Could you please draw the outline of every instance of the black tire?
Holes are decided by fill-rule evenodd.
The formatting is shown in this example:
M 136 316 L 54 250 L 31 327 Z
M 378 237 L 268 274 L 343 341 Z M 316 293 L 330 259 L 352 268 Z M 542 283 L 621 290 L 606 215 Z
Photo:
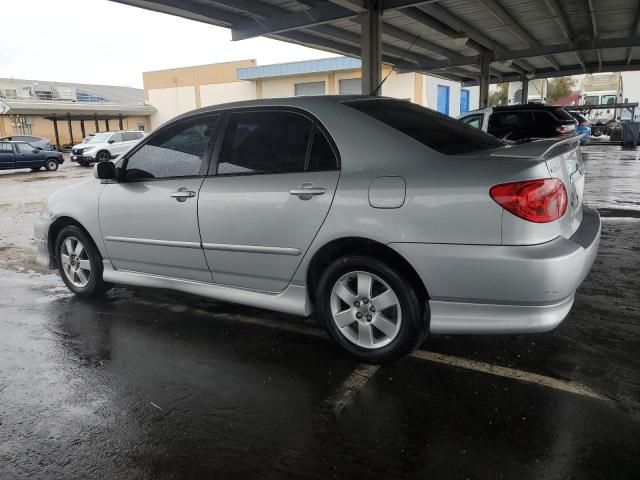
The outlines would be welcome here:
M 57 170 L 59 165 L 57 160 L 52 158 L 45 160 L 45 167 L 47 171 L 55 171 Z
M 102 278 L 103 270 L 102 258 L 90 237 L 81 229 L 74 225 L 70 225 L 63 228 L 58 234 L 55 245 L 55 255 L 59 273 L 66 285 L 74 294 L 85 297 L 92 297 L 101 295 L 112 286 L 106 283 Z M 90 274 L 88 278 L 88 283 L 84 286 L 75 285 L 64 270 L 62 257 L 63 251 L 63 245 L 66 239 L 77 239 L 82 243 L 86 256 L 90 263 Z
M 323 324 L 329 335 L 344 349 L 363 362 L 376 364 L 390 362 L 400 358 L 416 349 L 424 340 L 428 334 L 429 316 L 428 306 L 426 302 L 421 303 L 412 285 L 399 271 L 383 262 L 374 258 L 360 255 L 347 255 L 336 260 L 327 267 L 320 279 L 316 293 L 316 304 L 318 313 Z M 395 294 L 399 304 L 401 313 L 401 321 L 395 337 L 387 344 L 378 348 L 363 348 L 357 345 L 343 334 L 334 320 L 331 303 L 332 289 L 340 279 L 352 272 L 364 272 L 372 274 L 385 282 Z M 354 326 L 359 327 L 357 319 L 349 328 Z M 369 309 L 374 302 L 375 295 L 373 295 Z
M 78 162 L 78 165 L 84 167 L 88 166 L 89 165 L 88 162 Z
M 99 162 L 103 162 L 107 161 L 111 159 L 111 155 L 108 151 L 104 150 L 103 151 L 99 151 L 96 155 L 96 161 Z

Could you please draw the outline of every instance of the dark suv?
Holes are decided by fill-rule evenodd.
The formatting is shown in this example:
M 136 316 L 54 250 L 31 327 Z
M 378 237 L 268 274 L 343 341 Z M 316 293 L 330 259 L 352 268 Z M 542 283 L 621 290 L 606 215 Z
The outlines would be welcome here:
M 563 107 L 538 104 L 529 104 L 526 105 L 498 106 L 466 113 L 460 120 L 473 127 L 479 128 L 498 138 L 511 141 L 519 141 L 537 138 L 548 138 L 575 135 L 577 122 Z

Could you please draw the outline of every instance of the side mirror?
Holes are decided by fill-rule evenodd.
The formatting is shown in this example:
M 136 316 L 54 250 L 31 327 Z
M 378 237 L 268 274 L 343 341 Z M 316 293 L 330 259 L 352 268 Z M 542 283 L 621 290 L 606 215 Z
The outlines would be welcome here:
M 115 140 L 112 139 L 110 140 L 106 143 L 111 144 L 115 143 Z
M 37 150 L 41 151 L 45 150 L 41 147 L 37 147 L 36 146 Z
M 34 148 L 33 153 L 39 153 L 40 151 L 40 149 L 35 149 Z
M 95 164 L 94 171 L 94 177 L 103 180 L 115 180 L 117 177 L 117 172 L 116 167 L 114 163 L 110 161 L 106 161 L 104 162 L 100 162 Z

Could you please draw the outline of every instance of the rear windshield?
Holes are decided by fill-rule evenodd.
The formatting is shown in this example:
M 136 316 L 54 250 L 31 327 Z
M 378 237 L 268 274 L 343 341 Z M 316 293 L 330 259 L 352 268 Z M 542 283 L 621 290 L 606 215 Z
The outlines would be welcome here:
M 441 153 L 449 155 L 457 155 L 498 148 L 504 146 L 503 142 L 475 128 L 471 127 L 460 121 L 426 108 L 415 105 L 407 101 L 383 99 L 368 100 L 356 100 L 344 102 L 344 104 L 372 117 L 405 134 L 427 146 Z
M 553 110 L 554 115 L 560 120 L 574 120 L 570 113 L 563 108 L 557 108 Z
M 588 119 L 579 113 L 575 112 L 570 112 L 570 113 L 574 118 L 580 122 L 588 122 Z

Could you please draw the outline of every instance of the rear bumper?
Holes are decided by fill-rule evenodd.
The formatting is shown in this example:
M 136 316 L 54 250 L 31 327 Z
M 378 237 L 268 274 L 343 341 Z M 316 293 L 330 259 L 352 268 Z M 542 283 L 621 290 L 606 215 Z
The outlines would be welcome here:
M 600 218 L 597 211 L 585 206 L 582 224 L 570 239 L 560 237 L 544 244 L 527 246 L 506 246 L 410 244 L 399 243 L 389 245 L 411 262 L 423 281 L 430 296 L 431 328 L 432 333 L 528 333 L 546 331 L 554 328 L 564 319 L 571 309 L 575 292 L 587 275 L 597 254 L 600 238 Z

